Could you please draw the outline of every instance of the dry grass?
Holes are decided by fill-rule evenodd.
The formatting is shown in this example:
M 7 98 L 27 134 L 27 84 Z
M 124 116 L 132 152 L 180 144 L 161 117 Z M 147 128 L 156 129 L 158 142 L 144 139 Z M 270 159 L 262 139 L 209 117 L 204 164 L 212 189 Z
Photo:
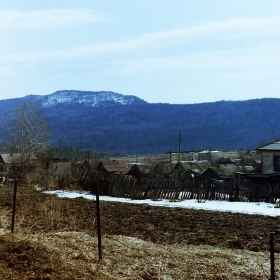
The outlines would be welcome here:
M 38 234 L 18 233 L 13 235 L 5 234 L 0 235 L 1 245 L 1 254 L 5 259 L 1 258 L 0 267 L 1 274 L 6 276 L 2 279 L 140 279 L 146 280 L 167 279 L 252 279 L 268 279 L 269 269 L 269 261 L 268 254 L 263 252 L 255 252 L 227 249 L 222 249 L 209 246 L 158 245 L 135 238 L 120 236 L 111 236 L 103 237 L 103 260 L 99 261 L 97 251 L 97 238 L 81 232 L 58 232 L 54 233 L 42 233 Z
M 8 191 L 0 200 L 0 279 L 30 279 L 34 280 L 67 279 L 113 279 L 158 280 L 181 279 L 192 280 L 205 279 L 219 280 L 232 279 L 245 279 L 254 280 L 269 279 L 270 267 L 268 251 L 252 252 L 254 251 L 225 248 L 217 246 L 185 244 L 187 242 L 159 242 L 162 236 L 156 236 L 157 230 L 153 215 L 158 212 L 158 220 L 163 219 L 163 212 L 166 220 L 168 215 L 173 215 L 170 209 L 165 213 L 163 209 L 148 207 L 147 210 L 151 218 L 145 225 L 139 213 L 145 208 L 137 208 L 138 206 L 107 203 L 103 215 L 107 216 L 111 208 L 111 217 L 103 221 L 102 251 L 103 259 L 99 261 L 96 233 L 94 222 L 94 214 L 89 216 L 88 212 L 94 210 L 88 206 L 94 202 L 89 202 L 82 199 L 71 200 L 59 199 L 53 196 L 46 196 L 36 192 L 29 192 L 27 196 L 19 195 L 15 232 L 13 235 L 9 232 L 11 213 L 11 206 L 8 202 L 11 196 Z M 124 234 L 117 234 L 113 232 L 112 225 L 116 226 L 126 219 L 123 213 L 118 221 L 113 215 L 114 207 L 124 207 L 130 222 L 122 224 L 118 230 L 125 226 L 130 228 L 126 230 Z M 180 218 L 181 226 L 184 227 L 181 213 L 176 210 L 176 216 L 170 216 L 171 223 L 164 224 L 167 236 L 173 231 L 179 230 L 174 217 Z M 155 233 L 152 239 L 158 242 L 149 242 L 148 233 Z M 133 211 L 139 214 L 136 221 L 133 217 Z M 219 235 L 219 227 L 213 225 Z M 147 231 L 146 235 L 141 235 L 140 231 Z M 92 220 L 91 225 L 86 221 Z M 277 253 L 276 259 L 280 258 Z M 146 241 L 141 236 L 145 237 Z

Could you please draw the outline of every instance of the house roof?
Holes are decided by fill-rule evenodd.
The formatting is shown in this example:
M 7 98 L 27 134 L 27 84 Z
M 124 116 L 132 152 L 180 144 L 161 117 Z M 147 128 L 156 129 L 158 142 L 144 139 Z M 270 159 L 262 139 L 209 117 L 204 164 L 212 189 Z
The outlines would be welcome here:
M 243 168 L 245 173 L 252 173 L 257 169 L 255 167 L 251 166 L 244 166 Z
M 193 172 L 197 173 L 201 173 L 202 171 L 200 167 L 197 163 L 198 162 L 191 161 L 190 162 L 186 162 L 182 163 L 186 171 L 191 170 Z
M 22 155 L 18 154 L 14 154 L 12 155 L 8 153 L 4 153 L 0 155 L 1 159 L 1 163 L 7 164 L 11 164 L 17 162 L 19 162 L 20 156 Z M 35 155 L 31 155 L 31 160 L 35 160 L 37 159 Z
M 144 171 L 144 169 L 140 169 L 138 165 L 136 164 L 134 164 L 128 171 L 125 175 L 141 175 Z
M 215 174 L 219 176 L 232 177 L 235 172 L 239 171 L 239 169 L 236 165 L 230 164 L 227 165 L 223 164 L 217 167 L 213 167 L 209 168 L 201 174 L 206 177 L 207 177 L 208 175 Z
M 176 164 L 174 168 L 175 170 L 179 170 L 181 169 L 186 172 L 186 171 L 190 171 L 189 170 L 195 173 L 201 173 L 208 169 L 211 165 L 207 160 L 203 160 L 201 161 L 187 161 L 181 162 Z
M 222 175 L 219 167 L 211 167 L 209 168 L 203 172 L 200 176 L 202 177 L 211 178 L 217 178 Z
M 234 162 L 229 158 L 223 158 L 223 157 L 218 159 L 215 161 L 219 164 L 231 164 Z
M 108 171 L 111 172 L 127 172 L 128 170 L 126 161 L 108 160 L 103 160 L 101 161 L 100 161 L 96 169 L 99 170 L 103 168 Z
M 13 161 L 13 159 L 10 154 L 1 154 L 0 157 L 1 155 L 1 159 L 2 163 L 9 164 L 7 163 L 12 163 Z
M 211 165 L 208 160 L 199 160 L 201 161 L 197 161 L 197 164 L 201 171 L 202 172 L 203 172 L 209 168 L 211 167 Z
M 172 173 L 172 169 L 173 171 L 174 164 L 173 164 L 169 162 L 164 162 L 162 161 L 155 164 L 155 165 L 151 167 L 151 172 L 157 174 L 168 174 Z
M 220 169 L 220 173 L 227 176 L 230 175 L 231 175 L 235 172 L 238 172 L 239 171 L 239 167 L 237 165 L 233 164 L 219 164 L 218 168 Z
M 136 165 L 141 171 L 141 172 L 146 174 L 151 172 L 152 165 L 150 164 L 136 164 Z
M 280 140 L 279 140 L 272 142 L 262 146 L 258 147 L 257 150 L 263 151 L 268 150 L 272 150 L 274 151 L 279 150 L 280 152 Z

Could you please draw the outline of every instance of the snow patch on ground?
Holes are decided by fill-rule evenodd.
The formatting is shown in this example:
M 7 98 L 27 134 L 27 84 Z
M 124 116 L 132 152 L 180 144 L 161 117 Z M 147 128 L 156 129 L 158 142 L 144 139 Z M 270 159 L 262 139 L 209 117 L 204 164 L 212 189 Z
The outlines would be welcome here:
M 272 216 L 276 216 L 280 215 L 280 208 L 274 208 L 275 205 L 270 203 L 260 202 L 256 203 L 252 202 L 237 202 L 219 201 L 215 200 L 209 201 L 207 200 L 201 203 L 194 199 L 180 201 L 176 202 L 172 202 L 168 200 L 160 200 L 154 201 L 149 199 L 143 200 L 134 200 L 127 198 L 121 198 L 105 196 L 100 196 L 100 200 L 107 201 L 119 202 L 124 203 L 143 204 L 147 204 L 153 206 L 172 207 L 176 207 L 207 210 L 213 211 L 232 212 L 236 213 L 253 214 Z M 71 198 L 75 198 L 82 197 L 86 199 L 95 200 L 97 197 L 89 192 L 73 192 L 57 190 L 55 191 L 45 191 L 44 193 L 57 195 L 58 197 Z

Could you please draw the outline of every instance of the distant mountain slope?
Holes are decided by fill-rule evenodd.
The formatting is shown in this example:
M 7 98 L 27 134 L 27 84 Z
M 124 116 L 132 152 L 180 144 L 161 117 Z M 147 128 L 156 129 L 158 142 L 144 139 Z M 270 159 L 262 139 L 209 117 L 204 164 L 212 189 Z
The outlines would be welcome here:
M 11 99 L 7 101 L 13 103 L 22 102 L 36 102 L 40 103 L 44 107 L 52 107 L 58 105 L 68 105 L 79 104 L 92 107 L 113 105 L 118 104 L 124 105 L 139 104 L 143 104 L 147 102 L 137 97 L 130 95 L 124 95 L 117 93 L 109 91 L 103 91 L 95 92 L 89 91 L 67 90 L 61 90 L 48 95 L 29 95 L 22 98 Z
M 2 120 L 11 116 L 13 107 L 20 102 L 36 102 L 43 108 L 43 112 L 49 120 L 52 133 L 53 144 L 58 145 L 60 138 L 64 145 L 80 148 L 94 148 L 116 153 L 131 154 L 160 153 L 178 149 L 178 133 L 183 132 L 181 150 L 202 149 L 210 148 L 215 149 L 254 149 L 259 145 L 280 137 L 280 99 L 270 98 L 241 101 L 224 101 L 209 103 L 180 105 L 162 104 L 150 104 L 134 96 L 125 96 L 117 93 L 106 92 L 60 91 L 46 96 L 30 95 L 23 98 L 4 100 L 0 101 L 0 116 Z M 3 139 L 4 123 L 3 120 L 0 124 L 0 139 Z
M 108 91 L 93 92 L 89 91 L 63 90 L 65 91 L 58 91 L 50 95 L 43 96 L 41 99 L 42 105 L 44 107 L 49 107 L 61 104 L 82 104 L 93 107 L 104 105 L 110 105 L 119 104 L 123 105 L 140 104 L 147 103 L 141 99 L 134 96 L 127 96 L 112 92 Z

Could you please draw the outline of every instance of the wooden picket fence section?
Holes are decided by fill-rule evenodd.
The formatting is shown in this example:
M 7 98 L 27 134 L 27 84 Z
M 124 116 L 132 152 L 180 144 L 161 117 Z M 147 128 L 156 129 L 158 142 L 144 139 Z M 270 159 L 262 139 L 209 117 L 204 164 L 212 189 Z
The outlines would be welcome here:
M 248 197 L 249 200 L 262 201 L 271 201 L 275 202 L 279 197 L 280 199 L 280 184 L 270 184 L 267 182 L 260 184 L 256 184 L 252 185 L 249 187 L 251 191 Z
M 212 182 L 202 183 L 187 181 L 180 181 L 172 179 L 158 178 L 149 179 L 145 178 L 138 180 L 134 178 L 115 174 L 110 179 L 106 179 L 95 181 L 91 190 L 95 194 L 96 184 L 101 185 L 101 194 L 117 197 L 136 199 L 154 199 L 152 200 L 167 199 L 173 201 L 192 199 L 203 200 L 229 200 L 229 196 L 233 193 L 231 182 L 226 184 L 218 182 L 214 183 Z
M 157 177 L 158 178 L 146 178 L 136 179 L 132 177 L 115 174 L 111 177 L 106 179 L 95 175 L 90 178 L 91 187 L 90 190 L 95 193 L 97 184 L 100 186 L 100 194 L 117 197 L 136 199 L 150 199 L 155 200 L 166 199 L 172 201 L 176 201 L 192 199 L 197 199 L 198 201 L 213 200 L 238 201 L 257 201 L 275 202 L 280 196 L 280 184 L 272 184 L 268 182 L 261 183 L 253 183 L 242 181 L 238 183 L 234 180 L 219 180 L 196 182 L 186 180 L 182 181 Z
M 137 180 L 124 176 L 114 175 L 116 176 L 113 176 L 107 189 L 106 193 L 111 196 L 121 197 L 128 198 L 132 198 L 133 196 L 133 194 L 137 193 L 137 185 L 136 187 Z M 137 196 L 133 198 L 137 198 Z

